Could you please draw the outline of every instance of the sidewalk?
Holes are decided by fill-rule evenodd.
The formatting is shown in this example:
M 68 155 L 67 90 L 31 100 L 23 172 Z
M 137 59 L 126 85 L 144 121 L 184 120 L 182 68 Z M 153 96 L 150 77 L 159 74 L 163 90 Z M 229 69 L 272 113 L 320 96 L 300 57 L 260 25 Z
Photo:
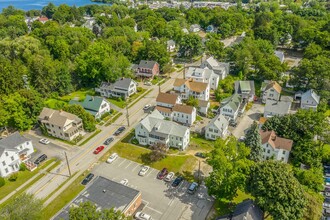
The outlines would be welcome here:
M 0 199 L 0 204 L 4 203 L 6 201 L 15 194 L 22 189 L 31 182 L 39 176 L 45 173 L 45 171 L 55 163 L 55 161 L 54 161 L 51 163 L 46 167 L 42 169 L 36 174 L 31 178 L 23 184 L 9 194 L 1 200 Z

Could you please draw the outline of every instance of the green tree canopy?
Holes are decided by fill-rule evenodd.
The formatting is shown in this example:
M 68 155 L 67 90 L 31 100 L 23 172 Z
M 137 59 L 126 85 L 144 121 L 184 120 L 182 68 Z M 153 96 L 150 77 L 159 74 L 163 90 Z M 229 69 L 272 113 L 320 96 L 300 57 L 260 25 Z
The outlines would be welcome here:
M 95 130 L 96 128 L 96 122 L 94 116 L 87 112 L 86 112 L 82 106 L 73 104 L 75 105 L 67 105 L 63 107 L 63 110 L 67 112 L 71 113 L 77 116 L 82 119 L 83 123 L 83 126 L 86 131 L 91 132 Z
M 251 126 L 247 133 L 245 141 L 246 146 L 249 147 L 250 147 L 251 151 L 250 155 L 250 159 L 257 162 L 262 160 L 262 146 L 261 139 L 259 131 L 259 127 L 257 123 L 255 121 Z

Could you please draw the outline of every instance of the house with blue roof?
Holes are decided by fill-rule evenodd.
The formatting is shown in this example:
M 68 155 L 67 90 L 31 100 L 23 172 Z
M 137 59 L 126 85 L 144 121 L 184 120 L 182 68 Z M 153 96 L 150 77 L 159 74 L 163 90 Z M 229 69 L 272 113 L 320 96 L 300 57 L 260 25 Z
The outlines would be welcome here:
M 87 95 L 84 101 L 83 102 L 75 101 L 77 100 L 72 100 L 68 103 L 72 105 L 75 104 L 82 106 L 85 110 L 91 114 L 97 119 L 101 118 L 102 115 L 108 112 L 110 112 L 110 104 L 105 98 L 97 96 L 93 96 Z

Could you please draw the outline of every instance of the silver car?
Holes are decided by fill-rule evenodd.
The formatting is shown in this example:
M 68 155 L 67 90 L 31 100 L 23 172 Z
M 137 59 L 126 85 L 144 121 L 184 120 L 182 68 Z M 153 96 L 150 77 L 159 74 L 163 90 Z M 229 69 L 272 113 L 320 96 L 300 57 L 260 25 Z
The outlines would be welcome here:
M 138 175 L 141 176 L 143 176 L 149 171 L 150 167 L 148 166 L 143 166 L 141 170 L 140 170 Z

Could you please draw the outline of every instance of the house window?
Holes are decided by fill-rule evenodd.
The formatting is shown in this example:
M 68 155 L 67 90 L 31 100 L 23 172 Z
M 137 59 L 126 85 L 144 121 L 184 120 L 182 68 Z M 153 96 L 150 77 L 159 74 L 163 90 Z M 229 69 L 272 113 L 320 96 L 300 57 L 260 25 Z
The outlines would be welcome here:
M 54 125 L 51 126 L 54 127 Z
M 267 151 L 265 150 L 267 149 L 263 149 L 263 152 Z
M 3 160 L 2 165 L 5 166 L 6 164 L 5 160 L 4 162 Z
M 211 128 L 208 129 L 210 130 L 208 131 L 213 132 L 213 129 Z
M 8 173 L 8 168 L 7 169 L 6 167 L 5 172 Z
M 8 156 L 9 155 L 8 152 L 5 152 L 5 155 Z
M 282 154 L 285 155 L 286 151 L 283 150 Z
M 271 93 L 270 95 L 269 93 L 269 97 L 273 97 L 275 95 Z
M 267 153 L 270 153 L 270 150 L 268 150 Z
M 14 161 L 14 157 L 12 156 L 11 155 L 11 160 Z
M 284 161 L 284 157 L 282 157 L 281 160 Z

